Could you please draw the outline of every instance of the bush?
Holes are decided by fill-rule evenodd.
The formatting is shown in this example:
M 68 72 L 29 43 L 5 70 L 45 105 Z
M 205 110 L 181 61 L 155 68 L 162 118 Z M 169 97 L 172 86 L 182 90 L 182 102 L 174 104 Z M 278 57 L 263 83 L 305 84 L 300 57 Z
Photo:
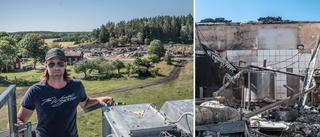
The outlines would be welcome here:
M 150 69 L 151 76 L 152 74 L 154 76 L 159 74 L 159 70 L 161 69 L 158 68 L 154 68 Z
M 172 64 L 172 60 L 173 56 L 170 52 L 168 52 L 165 54 L 164 61 L 166 61 L 167 64 L 171 65 Z
M 137 73 L 140 78 L 150 77 L 151 75 L 151 74 L 148 69 L 147 67 L 141 66 L 135 66 L 133 70 L 136 75 Z
M 160 60 L 159 56 L 158 56 L 155 54 L 149 54 L 148 57 L 149 62 L 156 63 L 158 63 Z

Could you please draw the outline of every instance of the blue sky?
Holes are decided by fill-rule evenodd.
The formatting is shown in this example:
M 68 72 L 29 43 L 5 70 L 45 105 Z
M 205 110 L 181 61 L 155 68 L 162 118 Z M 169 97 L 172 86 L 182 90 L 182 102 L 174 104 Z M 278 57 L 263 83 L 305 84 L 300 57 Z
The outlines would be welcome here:
M 135 18 L 152 17 L 160 15 L 173 15 L 177 16 L 193 14 L 194 3 L 193 0 L 0 0 L 0 31 L 12 32 L 21 31 L 91 31 L 110 21 L 117 23 L 123 20 L 128 21 Z
M 271 16 L 276 17 L 280 16 L 284 20 L 309 21 L 320 21 L 320 0 L 195 0 L 195 21 L 199 23 L 202 19 L 209 18 L 213 18 L 222 17 L 227 20 L 231 20 L 234 22 L 242 22 L 254 20 L 255 22 L 260 17 L 264 17 Z

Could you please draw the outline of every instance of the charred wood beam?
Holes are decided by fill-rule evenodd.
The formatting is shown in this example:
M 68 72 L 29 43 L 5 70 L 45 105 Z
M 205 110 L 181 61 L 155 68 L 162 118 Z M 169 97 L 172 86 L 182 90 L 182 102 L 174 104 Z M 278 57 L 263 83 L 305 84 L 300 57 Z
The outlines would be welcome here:
M 228 61 L 220 56 L 217 52 L 210 49 L 206 46 L 205 45 L 200 43 L 200 44 L 207 55 L 213 59 L 215 61 L 219 62 L 221 66 L 225 67 L 226 68 L 230 71 L 234 73 L 238 73 L 240 71 Z

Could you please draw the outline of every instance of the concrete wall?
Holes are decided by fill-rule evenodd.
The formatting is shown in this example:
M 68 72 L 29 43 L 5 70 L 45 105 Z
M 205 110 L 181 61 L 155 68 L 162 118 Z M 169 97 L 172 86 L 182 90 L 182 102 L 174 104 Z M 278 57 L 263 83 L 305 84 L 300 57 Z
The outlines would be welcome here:
M 270 49 L 268 50 L 275 49 L 296 49 L 296 48 L 298 44 L 298 30 L 296 27 L 290 28 L 272 28 L 274 27 L 268 28 L 262 28 L 258 27 L 258 35 L 257 37 L 258 49 Z
M 300 22 L 302 23 L 282 24 L 245 24 L 223 25 L 201 25 L 196 27 L 199 31 L 199 36 L 196 36 L 196 43 L 199 42 L 198 37 L 202 43 L 207 45 L 210 48 L 216 50 L 240 50 L 263 49 L 295 49 L 300 43 L 306 47 L 310 45 L 317 40 L 318 35 L 320 35 L 320 23 L 306 23 Z M 195 50 L 202 50 L 199 44 L 196 45 Z

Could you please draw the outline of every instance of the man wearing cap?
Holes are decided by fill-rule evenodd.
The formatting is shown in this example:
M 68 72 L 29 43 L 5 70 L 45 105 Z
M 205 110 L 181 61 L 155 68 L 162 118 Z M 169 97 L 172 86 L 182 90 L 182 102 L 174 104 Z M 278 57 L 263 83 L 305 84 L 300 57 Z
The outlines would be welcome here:
M 53 48 L 48 51 L 45 58 L 45 70 L 42 74 L 41 81 L 33 85 L 28 89 L 21 102 L 21 107 L 17 115 L 18 123 L 26 123 L 31 116 L 34 110 L 36 110 L 37 114 L 38 123 L 36 129 L 36 137 L 78 137 L 77 127 L 76 123 L 77 107 L 79 104 L 82 110 L 99 103 L 105 106 L 108 106 L 105 102 L 109 101 L 112 106 L 113 102 L 112 97 L 106 96 L 105 97 L 91 98 L 86 95 L 84 87 L 80 80 L 75 80 L 70 78 L 66 70 L 66 60 L 65 53 L 61 49 L 57 48 Z

